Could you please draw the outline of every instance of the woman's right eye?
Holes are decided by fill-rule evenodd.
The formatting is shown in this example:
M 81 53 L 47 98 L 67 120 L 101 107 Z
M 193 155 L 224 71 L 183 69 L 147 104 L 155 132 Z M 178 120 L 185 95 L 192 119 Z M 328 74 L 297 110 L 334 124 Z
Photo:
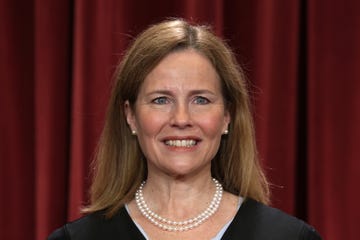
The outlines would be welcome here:
M 166 104 L 169 102 L 168 98 L 166 97 L 157 97 L 159 98 L 154 98 L 156 99 L 152 100 L 153 103 L 161 105 Z

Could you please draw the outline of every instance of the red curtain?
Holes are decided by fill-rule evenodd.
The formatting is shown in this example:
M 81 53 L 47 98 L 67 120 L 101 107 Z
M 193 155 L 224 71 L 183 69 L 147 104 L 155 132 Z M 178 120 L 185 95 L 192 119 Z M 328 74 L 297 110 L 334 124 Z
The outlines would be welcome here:
M 259 151 L 268 176 L 272 183 L 273 205 L 305 220 L 316 227 L 325 239 L 357 239 L 357 229 L 360 223 L 360 193 L 357 189 L 360 181 L 360 149 L 358 141 L 360 137 L 360 26 L 360 2 L 353 0 L 302 0 L 244 0 L 238 1 L 210 0 L 188 1 L 174 0 L 135 1 L 115 0 L 59 0 L 55 1 L 37 0 L 30 1 L 12 0 L 0 0 L 0 239 L 45 239 L 50 232 L 61 225 L 80 216 L 79 209 L 86 202 L 89 183 L 89 165 L 102 127 L 114 69 L 129 41 L 148 25 L 170 17 L 181 17 L 199 22 L 212 24 L 217 34 L 225 38 L 234 50 L 246 71 L 251 83 Z

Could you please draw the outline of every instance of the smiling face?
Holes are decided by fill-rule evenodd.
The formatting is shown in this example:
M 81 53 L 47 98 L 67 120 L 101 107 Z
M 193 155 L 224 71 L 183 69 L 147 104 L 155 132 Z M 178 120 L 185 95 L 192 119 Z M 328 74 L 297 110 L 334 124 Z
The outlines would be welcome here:
M 167 56 L 148 74 L 140 88 L 137 99 L 133 108 L 126 101 L 125 108 L 128 123 L 131 129 L 136 131 L 138 140 L 143 153 L 147 160 L 149 174 L 164 174 L 172 176 L 180 176 L 198 173 L 210 174 L 211 161 L 218 151 L 222 135 L 227 128 L 230 120 L 229 112 L 225 109 L 224 99 L 222 95 L 220 80 L 215 70 L 209 60 L 194 50 L 187 49 L 182 51 L 172 53 Z

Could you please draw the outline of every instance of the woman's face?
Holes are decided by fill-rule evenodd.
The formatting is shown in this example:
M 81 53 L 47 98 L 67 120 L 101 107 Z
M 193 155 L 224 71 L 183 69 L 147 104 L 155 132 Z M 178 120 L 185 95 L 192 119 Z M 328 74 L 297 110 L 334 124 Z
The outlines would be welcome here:
M 125 104 L 127 120 L 132 130 L 135 130 L 140 146 L 147 161 L 149 174 L 164 174 L 174 176 L 180 176 L 202 172 L 206 174 L 210 172 L 211 161 L 218 151 L 222 134 L 227 128 L 230 121 L 229 113 L 225 108 L 219 77 L 209 60 L 194 50 L 184 50 L 169 54 L 148 74 L 140 88 L 134 108 L 130 108 L 129 103 Z

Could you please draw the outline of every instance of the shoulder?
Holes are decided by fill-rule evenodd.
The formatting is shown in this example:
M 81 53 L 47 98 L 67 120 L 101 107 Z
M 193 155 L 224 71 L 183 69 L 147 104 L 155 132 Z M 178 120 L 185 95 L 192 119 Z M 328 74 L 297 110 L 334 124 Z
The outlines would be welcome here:
M 102 239 L 106 240 L 115 239 L 119 239 L 120 236 L 123 239 L 127 239 L 126 236 L 132 237 L 137 235 L 136 227 L 127 213 L 124 207 L 119 210 L 119 212 L 111 218 L 106 218 L 102 211 L 89 214 L 74 221 L 70 222 L 66 224 L 49 235 L 48 240 L 89 240 Z
M 77 239 L 76 236 L 81 236 L 83 237 L 78 239 L 92 239 L 92 236 L 98 232 L 102 225 L 104 225 L 107 221 L 104 215 L 100 212 L 95 212 L 80 218 L 74 221 L 67 223 L 60 228 L 55 230 L 48 238 L 48 240 L 64 240 Z
M 241 231 L 248 236 L 248 239 L 268 239 L 266 240 L 275 239 L 307 239 L 320 240 L 321 238 L 314 228 L 307 224 L 303 221 L 287 214 L 284 212 L 278 209 L 270 207 L 251 199 L 246 199 L 243 203 L 233 221 L 234 228 L 237 232 Z

